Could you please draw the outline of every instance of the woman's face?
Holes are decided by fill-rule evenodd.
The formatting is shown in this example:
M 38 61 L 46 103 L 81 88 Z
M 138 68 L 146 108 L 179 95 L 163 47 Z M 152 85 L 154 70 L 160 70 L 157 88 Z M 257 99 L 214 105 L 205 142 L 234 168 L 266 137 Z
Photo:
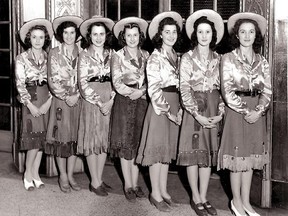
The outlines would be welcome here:
M 240 44 L 244 47 L 251 47 L 253 44 L 255 40 L 256 36 L 256 32 L 254 24 L 250 23 L 242 23 L 239 28 L 238 33 L 238 37 Z
M 32 30 L 30 38 L 31 43 L 32 47 L 32 48 L 37 49 L 42 49 L 43 45 L 44 47 L 45 39 L 45 33 L 44 31 L 39 29 L 34 29 L 36 30 Z
M 177 30 L 176 25 L 164 25 L 163 31 L 161 33 L 161 37 L 163 41 L 163 45 L 164 44 L 171 47 L 176 43 L 177 39 Z
M 199 45 L 204 46 L 209 46 L 209 45 L 212 40 L 212 36 L 213 34 L 212 29 L 210 25 L 206 23 L 202 23 L 198 25 L 196 34 L 197 36 L 197 40 Z
M 106 39 L 106 31 L 104 27 L 102 26 L 93 26 L 92 28 L 90 38 L 91 36 L 91 40 L 94 46 L 99 47 L 103 47 Z
M 140 39 L 140 35 L 139 31 L 137 27 L 132 27 L 134 28 L 129 29 L 131 28 L 126 28 L 124 38 L 128 47 L 133 48 L 138 47 Z
M 64 29 L 63 34 L 63 40 L 65 44 L 70 45 L 74 44 L 76 39 L 76 29 L 73 27 L 68 27 Z

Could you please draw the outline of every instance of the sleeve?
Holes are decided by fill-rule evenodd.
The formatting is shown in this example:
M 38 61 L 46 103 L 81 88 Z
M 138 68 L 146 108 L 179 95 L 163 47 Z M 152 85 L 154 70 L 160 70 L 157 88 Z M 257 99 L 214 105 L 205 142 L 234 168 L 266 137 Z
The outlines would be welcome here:
M 241 100 L 241 97 L 237 96 L 235 92 L 237 89 L 235 85 L 234 84 L 233 73 L 237 73 L 235 66 L 230 57 L 228 53 L 222 57 L 222 58 L 220 70 L 220 78 L 222 96 L 224 100 L 230 108 L 237 112 L 242 114 L 246 114 L 250 111 L 246 103 Z

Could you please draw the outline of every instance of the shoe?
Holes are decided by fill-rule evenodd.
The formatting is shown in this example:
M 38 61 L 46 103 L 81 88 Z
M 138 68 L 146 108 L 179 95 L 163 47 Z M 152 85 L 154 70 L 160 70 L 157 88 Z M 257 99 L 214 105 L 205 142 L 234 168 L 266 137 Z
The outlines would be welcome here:
M 207 202 L 203 203 L 203 207 L 205 208 L 208 213 L 208 214 L 213 215 L 217 215 L 217 210 L 211 205 L 209 201 L 205 201 Z
M 113 188 L 112 187 L 108 185 L 103 181 L 100 186 L 107 192 L 112 192 L 113 190 Z
M 192 208 L 196 213 L 198 216 L 208 216 L 208 214 L 202 203 L 199 203 L 195 204 L 193 200 L 191 200 L 191 204 L 190 202 Z
M 108 196 L 108 194 L 104 189 L 103 187 L 99 186 L 96 188 L 94 188 L 90 183 L 89 188 L 90 191 L 95 193 L 96 195 L 101 196 Z
M 174 208 L 175 207 L 179 207 L 181 204 L 177 202 L 173 199 L 171 198 L 169 199 L 162 197 L 163 199 L 169 206 Z
M 138 187 L 135 187 L 134 192 L 137 198 L 141 199 L 145 198 L 145 194 L 140 186 L 136 186 Z
M 23 180 L 24 184 L 24 188 L 28 191 L 33 191 L 34 190 L 34 186 L 33 181 L 29 182 L 28 181 L 24 176 Z
M 245 214 L 243 215 L 239 213 L 235 206 L 234 207 L 233 200 L 231 200 L 231 208 L 233 215 L 238 216 L 248 216 Z
M 171 209 L 165 201 L 163 200 L 159 202 L 155 200 L 152 196 L 153 195 L 150 195 L 149 200 L 152 206 L 153 204 L 159 211 L 164 212 L 170 212 L 171 210 Z
M 42 179 L 38 180 L 37 180 L 33 178 L 34 186 L 35 184 L 36 188 L 41 189 L 45 187 L 44 183 L 40 180 Z
M 58 183 L 59 183 L 60 190 L 65 193 L 70 193 L 71 191 L 71 190 L 70 186 L 68 182 L 67 183 L 62 181 L 59 177 Z
M 70 185 L 72 189 L 76 191 L 80 191 L 81 189 L 80 185 L 76 182 L 71 183 L 73 182 L 69 182 Z
M 251 213 L 248 209 L 247 210 L 243 204 L 243 208 L 248 215 L 251 216 L 259 216 L 261 215 L 256 212 L 252 213 L 252 211 Z
M 131 187 L 126 190 L 124 188 L 124 193 L 127 200 L 131 202 L 136 202 L 136 194 L 134 192 L 133 188 Z

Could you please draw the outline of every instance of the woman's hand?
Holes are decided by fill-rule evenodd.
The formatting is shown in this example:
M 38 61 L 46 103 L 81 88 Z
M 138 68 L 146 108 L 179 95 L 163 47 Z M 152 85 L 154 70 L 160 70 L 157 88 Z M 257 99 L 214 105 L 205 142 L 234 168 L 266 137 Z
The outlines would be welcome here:
M 99 107 L 102 114 L 105 116 L 109 114 L 112 108 L 114 101 L 112 97 L 108 102 L 102 103 L 102 105 L 103 106 Z
M 30 102 L 27 104 L 27 107 L 32 115 L 34 117 L 38 117 L 42 114 L 40 110 L 40 109 Z
M 218 115 L 218 116 L 209 117 L 208 119 L 210 123 L 215 124 L 215 125 L 221 121 L 222 119 L 222 115 Z
M 209 128 L 207 129 L 215 128 L 216 126 L 214 122 L 213 124 L 211 120 L 208 120 L 210 119 L 206 117 L 201 115 L 197 115 L 195 118 L 200 124 L 203 128 Z
M 136 89 L 128 96 L 131 100 L 135 100 L 141 97 L 143 94 L 142 90 Z
M 77 104 L 75 103 L 77 103 L 79 98 L 78 94 L 76 94 L 74 95 L 68 96 L 66 100 L 67 105 L 71 107 L 75 105 Z
M 251 124 L 256 123 L 254 122 L 258 121 L 262 114 L 261 113 L 261 112 L 253 110 L 252 110 L 247 114 L 246 114 L 244 118 L 246 121 L 247 122 Z
M 52 99 L 52 97 L 51 97 L 43 104 L 42 105 L 39 109 L 41 113 L 42 114 L 46 114 L 49 109 L 51 105 Z

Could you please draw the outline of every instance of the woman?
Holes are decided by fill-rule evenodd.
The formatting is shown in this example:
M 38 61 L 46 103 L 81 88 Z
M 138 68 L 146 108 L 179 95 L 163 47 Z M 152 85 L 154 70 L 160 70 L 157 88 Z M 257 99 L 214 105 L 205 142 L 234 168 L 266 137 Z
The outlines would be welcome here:
M 51 96 L 48 90 L 47 81 L 47 53 L 44 51 L 49 47 L 53 33 L 52 24 L 47 19 L 34 19 L 24 24 L 19 31 L 20 39 L 28 49 L 17 56 L 15 66 L 15 75 L 17 91 L 19 92 L 18 98 L 22 106 L 22 117 L 20 137 L 20 151 L 27 151 L 25 165 L 24 180 L 24 188 L 29 191 L 34 190 L 34 185 L 38 188 L 43 188 L 44 184 L 39 177 L 39 168 L 42 156 L 42 150 L 44 146 L 48 119 L 48 113 L 51 103 Z
M 109 147 L 108 139 L 110 120 L 110 113 L 114 100 L 115 93 L 112 89 L 110 66 L 111 58 L 113 51 L 110 47 L 112 34 L 111 31 L 114 25 L 113 21 L 107 18 L 99 17 L 96 16 L 83 22 L 80 27 L 80 34 L 86 39 L 87 47 L 80 53 L 78 67 L 78 78 L 80 92 L 84 100 L 83 101 L 80 115 L 80 119 L 78 135 L 78 154 L 85 154 L 91 178 L 91 182 L 89 186 L 90 191 L 99 196 L 107 196 L 112 189 L 111 187 L 103 182 L 102 177 L 104 167 Z
M 230 180 L 233 198 L 231 202 L 231 208 L 235 215 L 244 215 L 248 214 L 254 216 L 259 216 L 252 207 L 249 200 L 250 190 L 253 172 L 254 169 L 263 169 L 263 167 L 269 160 L 266 136 L 266 121 L 265 114 L 271 100 L 271 78 L 269 72 L 269 66 L 267 61 L 260 53 L 267 22 L 265 18 L 259 15 L 252 13 L 237 13 L 229 18 L 228 23 L 228 32 L 231 34 L 232 44 L 235 48 L 232 52 L 225 54 L 222 59 L 221 68 L 221 85 L 222 95 L 229 108 L 227 110 L 219 154 L 218 168 L 223 169 L 230 169 Z
M 212 215 L 217 215 L 217 210 L 208 202 L 206 197 L 211 171 L 211 166 L 216 166 L 216 158 L 219 144 L 218 143 L 219 122 L 224 114 L 224 104 L 221 100 L 220 92 L 219 62 L 220 57 L 217 53 L 212 51 L 221 40 L 224 32 L 224 26 L 222 18 L 217 12 L 207 9 L 197 11 L 189 16 L 186 22 L 186 32 L 191 41 L 192 49 L 182 56 L 180 67 L 180 89 L 182 102 L 185 109 L 181 129 L 179 141 L 179 149 L 177 163 L 179 165 L 187 166 L 187 173 L 188 179 L 192 192 L 191 206 L 199 216 L 207 215 L 207 212 Z
M 147 85 L 145 77 L 145 73 L 146 63 L 150 53 L 140 48 L 143 45 L 148 24 L 145 20 L 135 17 L 129 17 L 123 19 L 116 23 L 113 29 L 114 34 L 123 48 L 114 54 L 112 60 L 112 77 L 113 85 L 117 93 L 115 99 L 112 115 L 111 140 L 111 155 L 120 158 L 121 167 L 124 178 L 124 193 L 127 200 L 132 202 L 136 202 L 136 197 L 140 198 L 144 198 L 145 195 L 142 189 L 138 184 L 139 169 L 135 161 L 136 154 L 139 146 L 144 117 L 147 107 L 146 93 Z
M 53 95 L 52 103 L 50 111 L 47 135 L 47 143 L 45 147 L 45 153 L 55 155 L 59 172 L 59 186 L 62 192 L 67 193 L 71 192 L 71 188 L 77 192 L 81 189 L 75 180 L 73 176 L 74 169 L 76 158 L 78 123 L 78 119 L 80 106 L 79 101 L 79 91 L 77 85 L 77 62 L 79 51 L 78 47 L 75 43 L 79 35 L 78 27 L 82 21 L 81 17 L 73 16 L 61 16 L 53 20 L 53 28 L 57 39 L 61 44 L 53 49 L 49 52 L 48 67 L 48 80 L 49 88 Z
M 148 32 L 156 49 L 152 53 L 147 63 L 148 94 L 151 100 L 145 117 L 141 141 L 136 162 L 144 166 L 149 166 L 149 172 L 152 189 L 150 196 L 150 201 L 158 210 L 167 212 L 171 210 L 171 207 L 179 206 L 171 197 L 167 191 L 167 180 L 169 164 L 172 159 L 176 159 L 178 132 L 181 121 L 182 110 L 180 108 L 178 90 L 179 85 L 178 62 L 178 57 L 173 47 L 180 35 L 180 31 L 182 26 L 182 18 L 177 12 L 164 12 L 154 17 L 150 24 Z

